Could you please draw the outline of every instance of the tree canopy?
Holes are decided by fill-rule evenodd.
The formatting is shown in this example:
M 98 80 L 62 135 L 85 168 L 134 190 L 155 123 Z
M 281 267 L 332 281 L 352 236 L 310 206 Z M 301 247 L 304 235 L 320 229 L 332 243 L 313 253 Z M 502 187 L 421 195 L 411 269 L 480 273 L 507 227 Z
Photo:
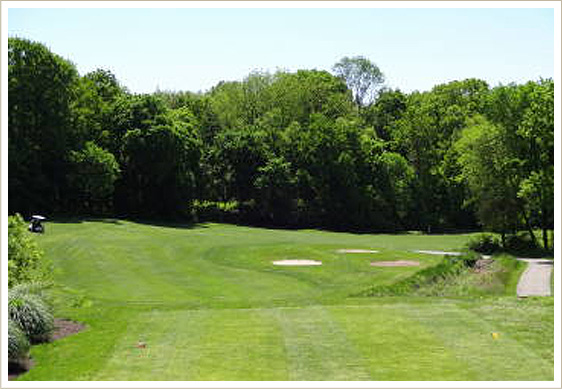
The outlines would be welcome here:
M 158 91 L 151 94 L 134 94 L 123 87 L 111 72 L 101 69 L 80 76 L 71 62 L 60 57 L 41 44 L 12 37 L 9 41 L 9 212 L 102 213 L 126 216 L 198 218 L 194 204 L 216 204 L 232 213 L 234 220 L 245 223 L 381 231 L 416 229 L 430 232 L 481 227 L 506 234 L 526 229 L 534 237 L 537 228 L 542 229 L 544 246 L 549 246 L 547 230 L 553 228 L 554 160 L 554 85 L 552 79 L 491 87 L 483 80 L 469 79 L 437 85 L 431 91 L 406 93 L 383 87 L 384 77 L 380 69 L 366 57 L 346 57 L 334 65 L 333 72 L 305 69 L 294 72 L 253 72 L 242 80 L 222 82 L 204 93 Z

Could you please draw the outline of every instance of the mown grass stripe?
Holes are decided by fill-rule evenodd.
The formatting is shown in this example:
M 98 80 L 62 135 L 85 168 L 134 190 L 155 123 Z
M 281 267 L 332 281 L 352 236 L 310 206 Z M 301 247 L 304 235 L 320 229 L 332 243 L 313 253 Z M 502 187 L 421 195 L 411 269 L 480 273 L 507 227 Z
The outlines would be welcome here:
M 364 366 L 364 362 L 361 355 L 357 353 L 352 343 L 348 341 L 345 334 L 324 307 L 317 306 L 297 309 L 287 308 L 268 311 L 280 322 L 283 333 L 285 348 L 289 366 L 289 380 L 310 380 L 314 381 L 328 380 L 332 381 L 347 380 L 370 380 L 371 378 Z
M 455 304 L 439 305 L 440 317 L 436 319 L 434 310 L 421 309 L 411 306 L 400 304 L 399 308 L 405 316 L 420 323 L 428 331 L 440 339 L 453 352 L 456 359 L 463 362 L 465 369 L 471 371 L 471 376 L 478 380 L 543 380 L 547 377 L 553 377 L 553 365 L 542 358 L 529 347 L 520 342 L 508 331 L 500 331 L 501 323 L 486 320 L 486 316 L 479 312 L 473 312 L 469 309 L 464 309 Z M 500 336 L 495 340 L 491 334 L 496 331 Z M 462 323 L 462 332 L 459 327 L 459 323 Z
M 348 339 L 354 343 L 356 348 L 365 358 L 371 377 L 376 381 L 393 380 L 433 380 L 438 379 L 442 380 L 471 379 L 475 376 L 465 374 L 465 366 L 454 359 L 454 353 L 437 337 L 428 331 L 415 320 L 403 314 L 402 308 L 392 305 L 377 304 L 370 306 L 334 306 L 329 308 L 332 314 L 337 320 L 348 335 Z M 421 306 L 437 314 L 429 305 L 425 304 Z

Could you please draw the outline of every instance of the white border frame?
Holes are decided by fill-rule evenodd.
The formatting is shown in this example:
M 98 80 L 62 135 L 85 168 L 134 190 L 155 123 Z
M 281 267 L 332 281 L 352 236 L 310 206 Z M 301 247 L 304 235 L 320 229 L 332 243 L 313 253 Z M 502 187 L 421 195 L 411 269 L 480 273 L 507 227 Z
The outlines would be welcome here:
M 561 40 L 561 1 L 519 1 L 515 2 L 493 1 L 457 1 L 453 2 L 437 1 L 402 1 L 398 2 L 386 1 L 377 2 L 365 1 L 297 1 L 216 1 L 210 2 L 200 1 L 186 2 L 164 1 L 160 2 L 150 1 L 135 2 L 131 1 L 100 2 L 92 1 L 71 2 L 63 1 L 1 1 L 1 58 L 2 62 L 1 85 L 2 96 L 1 135 L 1 201 L 2 219 L 1 254 L 2 342 L 1 388 L 98 388 L 102 387 L 119 388 L 253 388 L 374 388 L 471 388 L 475 387 L 498 388 L 561 388 L 560 311 L 561 273 L 560 268 L 561 196 L 561 184 L 560 180 L 561 158 L 560 152 L 561 130 L 560 107 L 561 103 L 560 86 L 561 58 L 560 54 Z M 554 347 L 554 364 L 555 372 L 554 381 L 376 381 L 360 382 L 338 381 L 182 381 L 31 381 L 18 382 L 6 380 L 8 376 L 7 327 L 7 270 L 7 253 L 8 165 L 8 141 L 7 137 L 8 115 L 8 72 L 7 61 L 8 39 L 8 12 L 10 8 L 550 8 L 554 9 L 555 29 L 554 50 L 555 122 L 555 233 L 554 238 L 556 265 L 554 273 L 554 304 L 555 316 Z

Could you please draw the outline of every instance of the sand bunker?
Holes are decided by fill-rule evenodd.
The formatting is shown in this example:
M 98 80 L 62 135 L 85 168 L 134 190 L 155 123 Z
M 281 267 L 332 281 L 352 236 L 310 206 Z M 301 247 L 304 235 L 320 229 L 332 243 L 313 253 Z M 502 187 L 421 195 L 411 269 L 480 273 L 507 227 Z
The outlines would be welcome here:
M 377 253 L 380 251 L 375 250 L 357 249 L 340 249 L 336 251 L 339 253 Z
M 442 255 L 460 256 L 462 254 L 459 252 L 451 252 L 443 251 L 423 250 L 414 250 L 414 252 L 423 254 Z
M 396 261 L 383 261 L 373 262 L 372 261 L 371 266 L 385 267 L 404 267 L 415 266 L 419 266 L 420 263 L 418 261 L 402 260 L 398 260 Z
M 322 262 L 313 260 L 303 259 L 286 259 L 288 260 L 284 260 L 274 261 L 273 264 L 279 266 L 317 266 L 322 265 Z

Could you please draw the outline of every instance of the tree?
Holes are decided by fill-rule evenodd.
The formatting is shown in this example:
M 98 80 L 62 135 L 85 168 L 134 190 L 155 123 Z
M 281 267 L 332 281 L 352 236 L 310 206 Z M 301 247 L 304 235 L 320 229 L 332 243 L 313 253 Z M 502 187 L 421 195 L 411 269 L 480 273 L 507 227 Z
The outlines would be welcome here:
M 258 167 L 265 165 L 267 148 L 263 132 L 255 131 L 255 128 L 247 128 L 226 130 L 217 135 L 216 139 L 211 151 L 211 160 L 214 166 L 215 181 L 223 188 L 222 193 L 221 200 L 225 201 L 235 199 L 239 201 L 248 201 L 254 198 L 254 183 L 258 175 Z
M 128 100 L 126 89 L 120 85 L 115 76 L 107 70 L 98 69 L 80 78 L 77 95 L 73 103 L 73 127 L 79 138 L 76 143 L 82 145 L 88 141 L 93 141 L 102 146 L 116 153 L 118 148 L 113 144 L 112 135 L 114 135 L 116 124 L 119 117 L 116 113 L 115 107 L 118 102 L 124 99 Z
M 275 80 L 269 89 L 274 103 L 270 112 L 274 111 L 278 119 L 279 128 L 283 129 L 295 122 L 305 126 L 309 124 L 311 115 L 319 113 L 333 120 L 343 116 L 353 115 L 353 106 L 352 97 L 346 86 L 344 81 L 325 71 L 311 70 L 300 70 L 295 73 L 278 72 L 275 76 Z
M 333 70 L 336 75 L 344 80 L 349 88 L 353 91 L 356 103 L 360 106 L 366 106 L 372 103 L 376 96 L 377 92 L 384 80 L 384 76 L 378 66 L 366 58 L 361 56 L 351 57 L 345 57 L 333 66 Z
M 552 80 L 542 80 L 537 83 L 529 83 L 529 105 L 524 114 L 517 131 L 527 145 L 526 169 L 528 173 L 521 183 L 518 195 L 523 199 L 530 213 L 535 215 L 538 224 L 542 230 L 544 248 L 548 250 L 549 246 L 548 235 L 548 229 L 554 228 L 554 84 Z
M 109 152 L 98 146 L 92 142 L 87 142 L 82 150 L 78 151 L 71 151 L 69 157 L 69 161 L 71 165 L 69 176 L 69 183 L 77 198 L 76 200 L 82 209 L 93 213 L 100 212 L 111 208 L 114 189 L 114 184 L 118 177 L 120 172 L 119 166 L 114 156 Z
M 548 229 L 553 227 L 554 137 L 554 86 L 552 80 L 541 80 L 520 85 L 512 84 L 498 86 L 492 90 L 487 101 L 485 113 L 487 118 L 499 128 L 502 133 L 502 139 L 508 152 L 508 163 L 516 167 L 512 174 L 511 179 L 518 195 L 518 212 L 534 244 L 537 245 L 537 239 L 533 228 L 540 227 L 543 231 L 543 245 L 548 249 Z
M 126 93 L 126 89 L 120 85 L 115 75 L 108 70 L 104 69 L 98 69 L 88 73 L 83 78 L 92 82 L 92 87 L 104 102 L 110 102 L 115 101 L 115 99 L 125 93 Z
M 261 209 L 262 215 L 271 222 L 281 223 L 289 221 L 292 209 L 291 208 L 295 183 L 295 177 L 290 163 L 285 161 L 282 157 L 270 157 L 264 166 L 258 168 L 258 175 L 255 181 L 255 185 L 258 190 L 258 205 Z
M 129 213 L 147 216 L 157 216 L 176 217 L 189 209 L 190 202 L 194 195 L 200 155 L 200 142 L 193 128 L 187 123 L 174 121 L 156 125 L 146 129 L 129 130 L 123 138 L 124 197 Z
M 392 141 L 392 128 L 396 121 L 401 118 L 407 107 L 407 99 L 405 94 L 398 90 L 382 89 L 376 101 L 364 110 L 361 113 L 367 125 L 374 128 L 378 137 L 386 141 Z
M 472 120 L 454 147 L 459 151 L 459 161 L 462 167 L 461 178 L 467 182 L 472 195 L 472 201 L 476 202 L 477 213 L 482 224 L 488 229 L 501 233 L 503 242 L 505 245 L 505 234 L 517 231 L 520 206 L 517 196 L 519 183 L 517 178 L 520 164 L 510 156 L 511 152 L 507 146 L 505 139 L 505 134 L 501 127 L 497 126 L 480 116 Z
M 8 38 L 8 97 L 9 187 L 9 203 L 10 213 L 19 212 L 27 213 L 33 210 L 51 211 L 60 209 L 64 195 L 66 172 L 66 164 L 65 157 L 68 151 L 74 147 L 71 104 L 75 96 L 78 79 L 78 74 L 73 64 L 59 56 L 52 53 L 42 44 L 19 38 Z

